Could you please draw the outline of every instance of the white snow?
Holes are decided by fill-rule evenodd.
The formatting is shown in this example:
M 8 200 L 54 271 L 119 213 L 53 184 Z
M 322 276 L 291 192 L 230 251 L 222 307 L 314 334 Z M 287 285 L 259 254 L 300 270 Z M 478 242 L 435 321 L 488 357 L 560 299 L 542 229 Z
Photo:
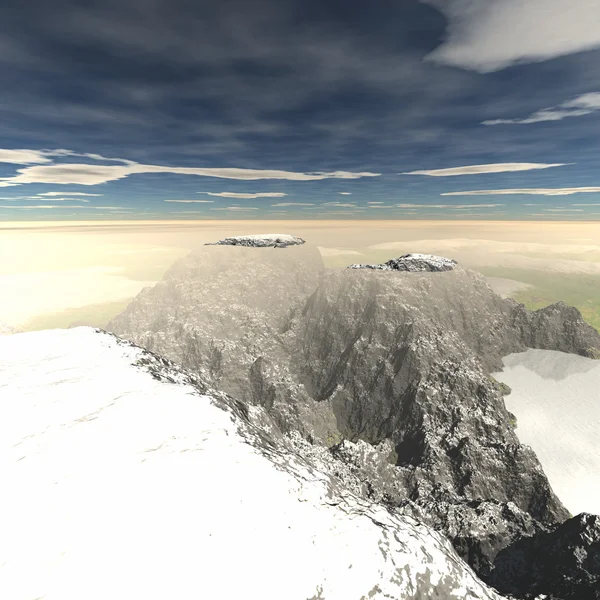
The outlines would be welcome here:
M 536 350 L 531 349 L 524 353 L 512 354 L 504 359 L 505 369 L 500 373 L 494 374 L 495 378 L 511 387 L 512 393 L 505 397 L 506 406 L 517 418 L 517 435 L 520 441 L 532 447 L 538 457 L 555 493 L 573 515 L 585 512 L 600 514 L 600 361 L 554 351 Z
M 410 518 L 394 516 L 347 493 L 333 493 L 332 480 L 282 450 L 262 453 L 251 426 L 187 384 L 159 382 L 142 368 L 131 365 L 145 353 L 138 348 L 124 345 L 111 335 L 84 328 L 26 333 L 0 338 L 0 476 L 3 490 L 0 501 L 0 598 L 11 600 L 222 600 L 336 600 L 428 598 L 428 587 L 440 584 L 441 598 L 500 598 L 480 583 L 443 538 Z

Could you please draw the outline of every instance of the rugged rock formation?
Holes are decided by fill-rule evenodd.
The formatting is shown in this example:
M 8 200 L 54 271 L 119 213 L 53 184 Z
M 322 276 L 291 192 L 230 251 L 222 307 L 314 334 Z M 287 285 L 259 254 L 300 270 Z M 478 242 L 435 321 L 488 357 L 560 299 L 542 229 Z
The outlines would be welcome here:
M 20 330 L 17 329 L 5 323 L 0 321 L 0 335 L 11 335 L 16 333 L 20 333 Z
M 256 235 L 252 235 L 229 237 L 214 243 L 209 243 L 205 245 L 225 245 L 234 246 L 257 247 L 269 247 L 284 248 L 289 246 L 305 244 L 305 240 L 301 238 L 286 234 L 260 234 Z
M 327 452 L 330 473 L 343 476 L 365 499 L 379 501 L 396 511 L 413 516 L 443 532 L 482 578 L 491 578 L 497 553 L 523 537 L 550 531 L 570 516 L 552 491 L 534 453 L 518 441 L 499 386 L 488 374 L 502 368 L 502 357 L 532 343 L 582 354 L 600 346 L 600 336 L 582 321 L 560 307 L 534 312 L 494 294 L 482 276 L 457 266 L 446 272 L 398 272 L 397 268 L 325 271 L 316 259 L 295 274 L 287 268 L 267 274 L 273 263 L 261 269 L 264 254 L 230 248 L 222 250 L 243 252 L 244 260 L 237 267 L 229 264 L 222 279 L 204 278 L 205 267 L 197 271 L 182 262 L 160 285 L 141 294 L 125 313 L 108 326 L 111 330 L 199 372 L 214 385 L 267 410 L 282 431 L 315 444 L 298 444 L 298 453 Z M 238 302 L 235 286 L 259 289 L 279 287 L 281 296 L 273 317 L 256 309 L 251 292 Z M 232 324 L 231 333 L 222 325 L 217 339 L 211 329 L 218 318 Z M 232 294 L 236 299 L 231 313 L 225 307 Z M 216 359 L 209 353 L 217 345 Z M 247 276 L 247 269 L 261 277 Z
M 398 258 L 392 259 L 382 264 L 354 264 L 347 267 L 353 269 L 389 270 L 415 272 L 439 272 L 453 270 L 457 263 L 454 260 L 432 255 L 414 253 L 404 255 Z
M 502 600 L 501 596 L 481 582 L 442 536 L 423 524 L 353 494 L 343 481 L 324 472 L 318 454 L 301 459 L 261 407 L 249 407 L 206 386 L 203 381 L 166 360 L 90 327 L 30 333 L 0 340 L 0 388 L 6 392 L 0 405 L 0 424 L 10 423 L 2 432 L 0 448 L 5 493 L 0 520 L 0 598 L 110 598 L 114 600 L 208 598 L 263 600 L 332 600 L 441 599 Z
M 504 590 L 516 593 L 525 598 L 533 598 L 544 593 L 549 600 L 598 600 L 600 596 L 600 517 L 583 513 L 571 519 L 549 533 L 521 539 L 501 552 L 496 559 L 496 567 L 491 580 L 500 591 Z

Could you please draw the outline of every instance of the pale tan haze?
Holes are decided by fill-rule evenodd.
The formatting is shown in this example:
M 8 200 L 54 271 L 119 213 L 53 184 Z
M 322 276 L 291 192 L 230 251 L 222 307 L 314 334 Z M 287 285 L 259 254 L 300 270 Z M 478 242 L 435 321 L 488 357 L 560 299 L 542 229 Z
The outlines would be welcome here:
M 588 321 L 598 327 L 600 298 L 600 223 L 550 222 L 428 221 L 236 221 L 142 221 L 59 223 L 3 223 L 0 234 L 0 321 L 28 330 L 67 326 L 80 323 L 102 326 L 122 310 L 143 287 L 153 285 L 175 261 L 205 243 L 233 235 L 265 233 L 288 233 L 302 237 L 319 248 L 327 266 L 339 268 L 358 262 L 379 262 L 409 252 L 433 253 L 455 259 L 462 265 L 484 272 L 494 289 L 503 296 L 513 296 L 534 308 L 560 299 L 578 306 Z

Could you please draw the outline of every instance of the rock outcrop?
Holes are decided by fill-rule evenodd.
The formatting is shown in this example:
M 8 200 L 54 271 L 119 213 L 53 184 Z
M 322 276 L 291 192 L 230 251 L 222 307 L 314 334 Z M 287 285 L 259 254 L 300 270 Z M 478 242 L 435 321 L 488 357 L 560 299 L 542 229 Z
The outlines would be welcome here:
M 325 472 L 318 455 L 300 458 L 261 407 L 250 407 L 207 386 L 201 379 L 163 358 L 91 328 L 29 333 L 0 340 L 0 387 L 5 393 L 0 408 L 0 424 L 8 423 L 0 441 L 3 482 L 11 494 L 5 494 L 0 519 L 0 598 L 110 598 L 115 600 L 205 598 L 261 600 L 332 600 L 441 599 L 502 600 L 500 595 L 477 579 L 443 536 L 412 518 L 394 513 L 353 493 L 341 480 Z
M 519 540 L 502 551 L 496 558 L 495 567 L 491 581 L 500 591 L 505 590 L 524 598 L 537 598 L 543 593 L 548 600 L 598 600 L 600 596 L 600 516 L 582 513 L 566 522 L 551 532 Z
M 438 256 L 414 253 L 404 255 L 381 264 L 354 264 L 347 267 L 353 269 L 365 269 L 391 271 L 392 270 L 398 271 L 419 272 L 440 272 L 453 270 L 457 264 L 454 260 Z
M 549 533 L 570 516 L 552 491 L 533 450 L 520 444 L 502 398 L 502 390 L 489 374 L 502 368 L 502 357 L 533 344 L 582 354 L 600 348 L 600 336 L 569 308 L 550 308 L 532 313 L 513 301 L 504 300 L 492 292 L 484 277 L 452 263 L 451 270 L 366 269 L 324 270 L 318 260 L 278 270 L 270 263 L 262 265 L 264 254 L 232 248 L 222 250 L 243 252 L 244 260 L 236 266 L 229 263 L 221 278 L 205 278 L 205 266 L 198 270 L 188 267 L 209 258 L 185 259 L 157 287 L 145 291 L 108 328 L 201 374 L 215 386 L 266 409 L 280 431 L 311 443 L 298 445 L 298 453 L 326 452 L 332 475 L 342 475 L 368 501 L 378 501 L 396 512 L 411 515 L 444 533 L 481 577 L 491 579 L 497 554 L 524 537 Z M 280 289 L 273 315 L 255 308 L 259 296 Z M 239 295 L 235 287 L 262 290 Z M 274 257 L 276 261 L 285 256 L 300 249 L 291 249 Z M 217 338 L 213 322 L 222 320 Z M 232 311 L 224 308 L 233 296 Z
M 20 333 L 20 330 L 5 323 L 0 321 L 0 335 L 11 335 L 13 334 Z
M 304 239 L 287 234 L 258 234 L 256 235 L 251 235 L 228 237 L 213 243 L 208 243 L 205 245 L 224 245 L 233 246 L 256 247 L 267 247 L 284 248 L 290 246 L 305 244 Z

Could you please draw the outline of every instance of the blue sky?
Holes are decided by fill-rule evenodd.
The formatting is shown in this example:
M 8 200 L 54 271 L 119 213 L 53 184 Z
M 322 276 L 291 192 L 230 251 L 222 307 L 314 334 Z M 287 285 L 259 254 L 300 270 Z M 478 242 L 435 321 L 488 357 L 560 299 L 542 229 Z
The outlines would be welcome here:
M 347 1 L 319 0 L 77 0 L 30 0 L 25 3 L 4 3 L 0 8 L 0 220 L 215 218 L 344 218 L 600 219 L 600 4 L 582 0 L 397 0 Z

